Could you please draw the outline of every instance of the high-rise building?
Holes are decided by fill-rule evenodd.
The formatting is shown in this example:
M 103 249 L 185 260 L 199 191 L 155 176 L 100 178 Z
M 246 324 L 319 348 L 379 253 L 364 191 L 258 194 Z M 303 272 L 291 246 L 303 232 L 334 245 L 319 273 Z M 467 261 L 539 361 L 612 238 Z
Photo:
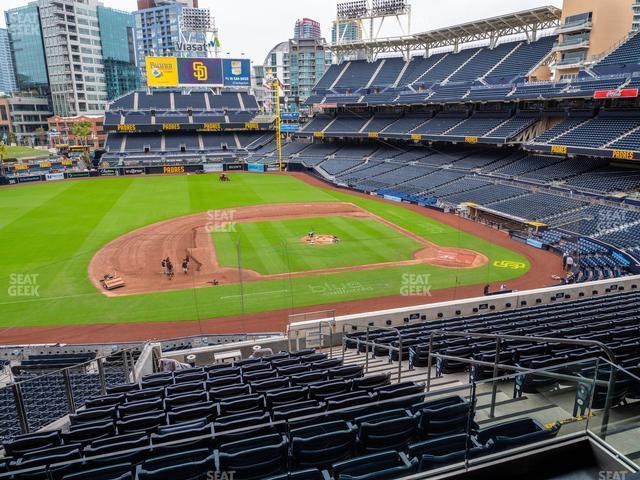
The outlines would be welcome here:
M 317 39 L 321 37 L 321 30 L 320 23 L 314 20 L 307 18 L 297 19 L 295 26 L 293 39 Z
M 168 0 L 139 0 L 138 5 L 144 7 L 134 13 L 135 23 L 134 34 L 136 63 L 141 73 L 141 77 L 144 83 L 146 76 L 146 56 L 153 56 L 208 57 L 206 44 L 207 40 L 206 32 L 198 31 L 204 24 L 209 28 L 212 23 L 209 10 L 197 8 L 197 1 L 193 0 L 178 1 Z M 196 49 L 185 48 L 182 43 L 205 45 L 204 52 Z M 193 31 L 189 30 L 193 26 Z
M 140 87 L 141 81 L 140 73 L 135 64 L 134 38 L 134 18 L 132 14 L 98 5 L 97 11 L 103 59 L 105 80 L 108 100 L 113 100 Z
M 61 116 L 73 116 L 85 114 L 100 114 L 106 109 L 107 95 L 100 34 L 97 11 L 97 0 L 67 0 L 60 2 L 49 0 L 38 0 L 48 73 L 51 90 L 52 103 L 55 114 Z
M 278 78 L 282 84 L 285 97 L 289 105 L 295 108 L 300 105 L 311 95 L 313 87 L 329 67 L 331 63 L 331 55 L 323 37 L 317 38 L 294 38 L 276 45 L 268 54 L 264 62 L 264 73 Z
M 636 31 L 640 30 L 640 0 L 635 0 L 634 4 L 632 5 L 633 15 L 633 30 L 637 30 Z
M 16 82 L 11 53 L 10 43 L 7 29 L 0 28 L 0 92 L 9 93 L 16 91 Z
M 358 20 L 348 19 L 344 20 L 334 21 L 332 24 L 332 30 L 331 35 L 332 43 L 347 43 L 362 40 L 363 36 L 362 24 Z
M 16 78 L 17 88 L 21 91 L 35 91 L 45 95 L 49 93 L 49 84 L 46 60 L 38 6 L 37 2 L 32 2 L 24 6 L 10 9 L 5 12 L 5 18 L 8 32 Z

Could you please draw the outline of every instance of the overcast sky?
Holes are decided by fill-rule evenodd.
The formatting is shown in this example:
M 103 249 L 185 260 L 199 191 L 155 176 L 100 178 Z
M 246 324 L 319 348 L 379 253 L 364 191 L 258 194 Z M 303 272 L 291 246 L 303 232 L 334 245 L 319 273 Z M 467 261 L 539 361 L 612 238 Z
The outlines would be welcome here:
M 223 54 L 229 52 L 232 57 L 237 57 L 242 54 L 254 61 L 262 63 L 269 50 L 278 43 L 292 37 L 294 24 L 297 18 L 308 17 L 321 22 L 324 37 L 330 40 L 330 25 L 335 16 L 335 0 L 200 0 L 200 6 L 210 8 L 216 20 Z M 562 0 L 518 0 L 514 1 L 496 0 L 412 0 L 412 32 L 424 31 L 546 5 L 561 6 Z M 106 6 L 128 11 L 136 10 L 136 0 L 103 0 Z M 4 9 L 27 4 L 31 0 L 0 0 L 0 25 L 4 26 Z M 382 32 L 387 35 L 396 35 L 400 33 L 397 27 Z M 389 18 L 387 25 L 392 26 Z

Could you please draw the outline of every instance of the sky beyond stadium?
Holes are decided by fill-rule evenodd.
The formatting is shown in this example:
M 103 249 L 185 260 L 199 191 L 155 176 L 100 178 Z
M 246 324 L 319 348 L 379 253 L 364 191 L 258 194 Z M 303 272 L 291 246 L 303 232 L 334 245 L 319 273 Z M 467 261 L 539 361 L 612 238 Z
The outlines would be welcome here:
M 269 50 L 278 43 L 286 40 L 292 36 L 296 18 L 308 17 L 320 22 L 322 26 L 323 36 L 329 40 L 331 22 L 335 17 L 335 6 L 337 2 L 333 0 L 200 0 L 200 6 L 210 8 L 216 19 L 223 57 L 229 55 L 233 58 L 246 57 L 257 63 L 262 64 Z M 548 5 L 561 6 L 563 0 L 518 0 L 514 1 L 494 0 L 412 0 L 412 32 L 419 32 L 513 12 Z M 106 6 L 127 11 L 136 10 L 136 0 L 102 0 Z M 0 0 L 0 26 L 4 26 L 4 9 L 26 5 L 31 0 Z M 391 35 L 398 34 L 397 29 L 389 32 L 382 31 L 383 35 Z

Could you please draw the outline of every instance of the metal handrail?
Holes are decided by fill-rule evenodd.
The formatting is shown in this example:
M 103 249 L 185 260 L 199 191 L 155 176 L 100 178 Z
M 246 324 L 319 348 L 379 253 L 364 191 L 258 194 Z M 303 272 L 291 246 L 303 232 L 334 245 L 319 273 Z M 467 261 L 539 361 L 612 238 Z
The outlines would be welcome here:
M 322 348 L 322 344 L 324 336 L 323 331 L 323 324 L 327 324 L 329 328 L 329 358 L 333 358 L 333 328 L 335 325 L 335 319 L 333 320 L 318 320 L 319 330 L 319 335 Z
M 401 381 L 402 375 L 402 361 L 403 345 L 403 341 L 401 333 L 399 329 L 395 327 L 378 327 L 380 326 L 372 327 L 367 324 L 366 331 L 366 342 L 369 342 L 369 335 L 371 328 L 378 330 L 383 330 L 392 331 L 396 333 L 398 337 L 398 347 L 393 347 L 390 345 L 378 345 L 381 347 L 387 348 L 391 351 L 393 349 L 397 348 L 398 352 L 398 383 L 402 382 Z M 366 366 L 368 372 L 368 367 L 369 353 L 367 347 L 366 356 Z M 358 338 L 357 342 L 360 340 Z
M 612 351 L 604 343 L 593 340 L 574 339 L 547 337 L 526 336 L 491 334 L 455 331 L 434 330 L 430 332 L 429 341 L 427 376 L 427 393 L 430 389 L 433 349 L 433 341 L 435 336 L 444 337 L 448 336 L 477 338 L 480 339 L 492 339 L 496 340 L 496 348 L 493 378 L 497 378 L 501 343 L 504 340 L 539 343 L 551 343 L 572 345 L 591 346 L 597 347 L 603 351 L 609 359 L 610 363 L 614 365 L 616 358 Z M 611 370 L 605 405 L 605 410 L 601 427 L 601 435 L 604 440 L 606 437 L 607 430 L 612 400 L 612 394 L 615 383 L 615 368 Z M 495 401 L 497 393 L 497 381 L 494 380 L 492 391 L 492 402 L 490 417 L 493 417 L 495 413 Z
M 116 355 L 122 355 L 124 367 L 128 374 L 133 376 L 133 384 L 139 380 L 136 377 L 132 353 L 141 347 L 136 345 L 131 347 L 113 352 L 107 355 L 101 356 L 88 361 L 52 371 L 41 375 L 37 375 L 17 382 L 12 382 L 0 388 L 11 388 L 14 400 L 16 413 L 23 434 L 29 433 L 30 431 L 26 406 L 22 392 L 22 387 L 28 383 L 56 375 L 61 375 L 64 386 L 64 391 L 67 402 L 69 406 L 70 413 L 76 413 L 77 406 L 73 391 L 70 374 L 71 370 L 84 368 L 96 362 L 101 394 L 106 394 L 106 379 L 104 365 L 107 358 Z

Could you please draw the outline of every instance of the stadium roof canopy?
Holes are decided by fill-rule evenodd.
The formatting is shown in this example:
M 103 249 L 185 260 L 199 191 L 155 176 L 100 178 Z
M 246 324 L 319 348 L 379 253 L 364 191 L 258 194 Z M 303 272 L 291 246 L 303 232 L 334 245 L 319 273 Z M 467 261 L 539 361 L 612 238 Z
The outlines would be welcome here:
M 456 50 L 463 44 L 482 41 L 488 41 L 494 45 L 499 38 L 521 34 L 527 35 L 530 40 L 535 40 L 539 32 L 559 27 L 562 12 L 559 8 L 552 6 L 546 6 L 529 10 L 513 13 L 405 36 L 376 39 L 366 39 L 350 42 L 330 44 L 329 48 L 338 56 L 348 56 L 361 52 L 365 52 L 370 60 L 381 53 L 400 52 L 404 54 L 414 51 L 423 51 L 427 54 L 430 49 L 452 47 Z

